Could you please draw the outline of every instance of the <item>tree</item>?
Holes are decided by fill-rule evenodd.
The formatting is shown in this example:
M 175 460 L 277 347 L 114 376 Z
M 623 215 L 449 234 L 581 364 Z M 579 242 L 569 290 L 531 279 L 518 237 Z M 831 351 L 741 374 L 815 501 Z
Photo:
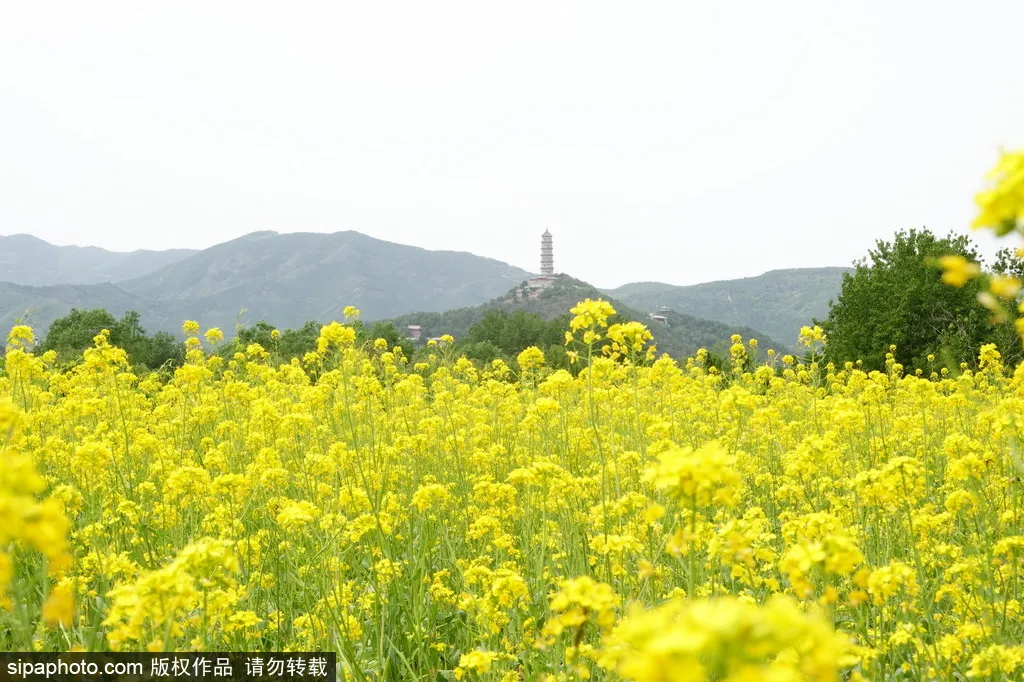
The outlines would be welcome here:
M 251 344 L 258 344 L 271 354 L 276 361 L 285 362 L 295 358 L 301 358 L 316 348 L 316 341 L 322 325 L 317 321 L 309 321 L 301 328 L 284 330 L 275 338 L 275 326 L 262 320 L 252 325 L 238 327 L 234 339 L 223 347 L 220 352 L 227 355 L 242 351 Z
M 111 344 L 123 349 L 127 353 L 132 364 L 142 364 L 152 368 L 150 364 L 151 339 L 146 335 L 146 331 L 141 325 L 141 319 L 138 311 L 128 310 L 110 329 L 111 333 L 110 338 Z
M 361 343 L 372 343 L 378 339 L 385 339 L 389 349 L 400 346 L 406 358 L 411 357 L 416 348 L 412 343 L 402 336 L 395 324 L 389 320 L 379 320 L 368 325 L 360 327 L 357 334 L 357 340 Z
M 460 352 L 469 359 L 475 361 L 481 365 L 487 365 L 499 358 L 508 361 L 508 358 L 504 354 L 500 348 L 490 341 L 478 341 L 464 344 L 460 346 Z
M 174 367 L 180 366 L 184 360 L 184 344 L 176 339 L 173 335 L 162 331 L 156 333 L 148 339 L 148 352 L 142 363 L 150 369 L 158 369 L 165 366 Z
M 271 351 L 275 345 L 274 340 L 272 335 L 276 327 L 265 321 L 262 320 L 253 325 L 239 327 L 236 331 L 236 340 L 235 347 L 231 349 L 231 353 L 236 350 L 243 350 L 249 345 L 254 344 L 258 344 L 268 351 Z
M 562 343 L 550 344 L 545 351 L 545 361 L 548 366 L 553 369 L 563 369 L 570 370 L 572 368 L 566 348 Z
M 929 368 L 928 356 L 933 355 L 947 365 L 973 361 L 978 349 L 992 331 L 987 312 L 976 300 L 981 285 L 974 280 L 959 289 L 943 283 L 936 262 L 941 256 L 958 255 L 977 262 L 978 256 L 969 238 L 960 234 L 939 238 L 926 229 L 898 232 L 892 243 L 879 240 L 866 258 L 855 263 L 855 271 L 844 275 L 839 301 L 831 302 L 827 320 L 821 324 L 828 337 L 826 359 L 838 362 L 862 360 L 865 369 L 883 369 L 890 344 L 896 346 L 895 359 L 907 369 Z
M 77 360 L 85 350 L 94 345 L 94 337 L 104 329 L 110 330 L 110 344 L 125 350 L 132 365 L 156 369 L 168 363 L 172 366 L 180 365 L 184 356 L 184 346 L 169 334 L 160 331 L 150 338 L 142 326 L 139 313 L 133 310 L 126 311 L 119 321 L 107 310 L 100 308 L 88 309 L 72 309 L 69 314 L 54 321 L 49 328 L 47 334 L 40 347 L 41 352 L 53 350 L 63 362 Z
M 1001 315 L 994 324 L 994 328 L 991 339 L 998 347 L 1003 357 L 1003 364 L 1007 366 L 1015 366 L 1024 360 L 1024 348 L 1015 322 L 1016 315 Z M 1024 260 L 1018 256 L 1015 249 L 1003 248 L 996 253 L 992 271 L 995 275 L 1014 278 L 1019 282 L 1024 281 Z M 1021 300 L 1022 296 L 1019 292 L 1014 298 L 1009 310 L 1014 311 Z
M 55 351 L 62 360 L 70 360 L 80 355 L 86 349 L 94 345 L 94 337 L 104 329 L 113 331 L 117 324 L 116 318 L 108 311 L 102 308 L 86 309 L 73 308 L 67 315 L 54 321 L 50 326 L 39 350 L 43 352 L 51 350 Z
M 486 311 L 482 319 L 470 327 L 466 336 L 466 343 L 476 343 L 487 342 L 497 347 L 500 342 L 503 331 L 508 321 L 508 313 L 500 309 L 491 309 Z
M 996 274 L 1011 276 L 1024 280 L 1024 259 L 1018 256 L 1015 249 L 1003 248 L 996 252 L 992 270 Z
M 560 316 L 553 320 L 545 320 L 537 313 L 517 310 L 510 313 L 500 309 L 492 309 L 487 311 L 482 319 L 470 327 L 466 335 L 465 344 L 487 343 L 500 350 L 505 357 L 514 358 L 527 347 L 534 346 L 544 349 L 563 344 L 564 330 L 568 328 L 568 316 Z
M 322 325 L 319 321 L 313 320 L 305 323 L 300 329 L 289 329 L 283 332 L 279 341 L 279 351 L 284 358 L 301 358 L 316 349 L 317 341 Z

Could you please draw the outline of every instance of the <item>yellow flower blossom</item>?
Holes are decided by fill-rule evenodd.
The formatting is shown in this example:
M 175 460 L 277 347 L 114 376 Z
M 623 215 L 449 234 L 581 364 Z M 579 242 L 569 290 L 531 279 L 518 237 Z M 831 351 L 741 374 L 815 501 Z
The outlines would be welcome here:
M 943 271 L 941 276 L 943 281 L 947 284 L 957 287 L 961 287 L 980 273 L 980 267 L 976 264 L 959 255 L 948 255 L 940 258 L 939 263 Z
M 448 339 L 407 359 L 384 342 L 356 343 L 361 326 L 353 320 L 323 324 L 316 351 L 293 363 L 273 361 L 280 344 L 251 344 L 216 353 L 217 335 L 189 324 L 186 360 L 177 369 L 139 376 L 104 331 L 78 359 L 35 354 L 27 329 L 12 331 L 0 369 L 0 639 L 11 650 L 314 650 L 331 645 L 345 677 L 438 675 L 466 679 L 692 679 L 736 680 L 1009 678 L 1022 674 L 1019 647 L 1010 637 L 1024 620 L 1024 512 L 1018 502 L 1024 373 L 1007 349 L 988 344 L 976 349 L 977 365 L 943 370 L 937 352 L 926 372 L 864 372 L 858 363 L 818 363 L 826 335 L 808 326 L 800 343 L 814 359 L 759 352 L 751 341 L 721 339 L 737 371 L 723 371 L 712 352 L 653 360 L 647 328 L 614 316 L 607 301 L 576 305 L 567 340 L 571 367 L 548 367 L 542 347 L 524 351 L 517 362 L 472 362 Z M 1020 305 L 988 291 L 1001 309 Z

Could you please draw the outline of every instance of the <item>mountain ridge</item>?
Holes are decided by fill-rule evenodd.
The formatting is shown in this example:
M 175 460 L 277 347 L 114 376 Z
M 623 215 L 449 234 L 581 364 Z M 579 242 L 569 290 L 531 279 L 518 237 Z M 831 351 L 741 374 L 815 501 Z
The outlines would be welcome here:
M 827 316 L 830 301 L 839 296 L 843 273 L 852 272 L 853 267 L 827 266 L 814 268 L 773 269 L 756 276 L 729 280 L 721 280 L 691 285 L 674 285 L 658 282 L 634 282 L 604 292 L 634 307 L 656 310 L 662 306 L 696 317 L 751 327 L 759 330 L 789 345 L 795 345 L 800 327 Z
M 58 246 L 29 234 L 18 233 L 10 235 L 0 235 L 0 281 L 32 286 L 44 286 L 68 284 L 97 284 L 117 281 L 144 274 L 160 267 L 172 264 L 198 252 L 190 249 L 140 250 L 121 252 L 108 250 L 100 247 L 71 245 Z
M 368 319 L 383 318 L 419 309 L 439 310 L 476 304 L 501 294 L 533 274 L 497 260 L 457 251 L 437 251 L 389 242 L 351 230 L 332 233 L 279 233 L 271 231 L 252 233 L 184 257 L 137 277 L 109 283 L 36 285 L 11 282 L 0 285 L 0 325 L 10 326 L 29 309 L 36 310 L 32 320 L 40 333 L 74 307 L 103 307 L 114 313 L 137 308 L 147 330 L 178 332 L 183 319 L 197 319 L 204 327 L 218 326 L 230 334 L 244 309 L 249 321 L 268 320 L 283 328 L 299 326 L 310 319 L 335 319 L 347 304 L 359 306 Z M 6 251 L 7 260 L 16 261 L 19 255 Z
M 298 327 L 308 321 L 336 319 L 345 305 L 356 305 L 367 320 L 445 313 L 454 320 L 460 311 L 499 304 L 515 309 L 507 294 L 534 274 L 497 260 L 462 251 L 434 250 L 378 239 L 351 229 L 329 233 L 261 231 L 246 234 L 200 251 L 126 252 L 122 255 L 163 255 L 118 271 L 139 273 L 148 264 L 148 271 L 111 282 L 31 284 L 37 280 L 52 281 L 89 270 L 95 262 L 110 263 L 111 252 L 95 247 L 56 247 L 28 234 L 0 238 L 0 277 L 13 271 L 11 263 L 29 264 L 28 282 L 0 282 L 0 326 L 8 328 L 32 309 L 29 319 L 42 335 L 51 322 L 74 308 L 102 307 L 117 315 L 135 309 L 147 330 L 177 333 L 184 319 L 195 319 L 205 327 L 218 326 L 231 336 L 236 325 L 265 320 L 280 328 Z M 748 337 L 763 338 L 780 350 L 794 345 L 799 326 L 827 313 L 828 298 L 837 296 L 842 275 L 849 268 L 774 269 L 757 276 L 681 286 L 657 282 L 637 282 L 603 290 L 564 275 L 562 291 L 571 287 L 578 300 L 588 296 L 609 298 L 632 319 L 639 319 L 654 330 L 668 321 L 649 318 L 665 305 L 675 317 L 673 332 L 660 331 L 663 347 L 687 351 L 729 329 Z M 526 308 L 539 308 L 544 315 L 564 314 L 576 301 L 554 301 L 557 311 L 542 308 L 553 300 L 547 291 Z M 85 263 L 76 269 L 60 259 L 78 257 Z
M 465 335 L 473 324 L 480 321 L 489 310 L 498 309 L 513 312 L 519 310 L 536 313 L 548 320 L 561 316 L 569 316 L 569 309 L 586 298 L 603 298 L 613 305 L 621 319 L 639 321 L 645 324 L 651 332 L 658 350 L 677 358 L 687 357 L 702 347 L 728 353 L 729 338 L 738 333 L 746 340 L 756 338 L 761 349 L 773 348 L 781 352 L 789 352 L 788 346 L 755 329 L 696 317 L 680 313 L 671 313 L 672 325 L 664 324 L 651 318 L 652 313 L 636 309 L 621 301 L 607 295 L 588 283 L 563 274 L 556 276 L 552 286 L 541 291 L 535 299 L 515 297 L 512 292 L 477 306 L 450 310 L 437 313 L 421 312 L 411 313 L 389 319 L 401 330 L 412 324 L 420 326 L 424 337 L 435 337 L 445 333 L 452 334 L 457 340 Z

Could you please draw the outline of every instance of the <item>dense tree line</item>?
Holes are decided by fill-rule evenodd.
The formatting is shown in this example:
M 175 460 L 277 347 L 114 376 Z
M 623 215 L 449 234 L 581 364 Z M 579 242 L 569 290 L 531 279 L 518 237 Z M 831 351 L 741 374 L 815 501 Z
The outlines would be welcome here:
M 985 290 L 984 277 L 969 280 L 958 287 L 943 281 L 940 259 L 947 256 L 959 256 L 974 263 L 980 260 L 975 245 L 964 235 L 937 236 L 925 229 L 898 232 L 891 242 L 879 240 L 866 257 L 855 263 L 855 272 L 844 275 L 841 292 L 837 300 L 831 303 L 828 318 L 821 324 L 827 335 L 826 358 L 838 363 L 860 360 L 865 369 L 884 369 L 888 353 L 908 371 L 930 372 L 942 367 L 957 369 L 962 362 L 974 367 L 979 347 L 986 343 L 995 343 L 1009 366 L 1022 359 L 1022 346 L 1010 322 L 995 320 L 977 298 Z M 1002 250 L 993 267 L 994 272 L 1021 273 L 1023 263 L 1013 252 Z
M 132 365 L 155 369 L 166 366 L 171 367 L 179 365 L 184 357 L 184 345 L 169 333 L 159 332 L 149 335 L 142 326 L 139 314 L 133 310 L 128 311 L 119 319 L 103 308 L 83 309 L 75 308 L 67 315 L 54 321 L 38 348 L 38 352 L 55 351 L 59 362 L 75 362 L 84 350 L 94 345 L 94 339 L 104 328 L 110 331 L 110 343 L 125 350 Z
M 485 363 L 500 359 L 514 365 L 515 357 L 526 348 L 534 346 L 544 351 L 547 365 L 559 368 L 569 368 L 569 362 L 564 345 L 564 335 L 569 326 L 569 315 L 563 315 L 547 321 L 536 313 L 517 310 L 510 313 L 500 309 L 490 309 L 480 321 L 470 326 L 464 341 L 460 346 L 461 351 L 470 359 Z
M 289 361 L 294 358 L 301 358 L 307 354 L 316 350 L 316 342 L 322 327 L 322 322 L 313 320 L 296 329 L 289 329 L 275 334 L 276 329 L 266 321 L 261 321 L 253 325 L 240 327 L 236 331 L 234 339 L 221 349 L 221 353 L 232 353 L 245 350 L 248 345 L 257 343 L 281 361 Z M 378 321 L 367 323 L 357 320 L 352 323 L 357 332 L 357 344 L 371 343 L 377 339 L 384 339 L 390 349 L 399 346 L 407 357 L 411 357 L 415 351 L 415 344 L 403 336 L 391 321 Z
M 125 350 L 133 367 L 155 370 L 162 368 L 172 369 L 182 363 L 184 356 L 184 344 L 166 331 L 148 335 L 136 311 L 128 311 L 119 319 L 105 309 L 75 309 L 52 324 L 37 350 L 41 352 L 54 350 L 60 363 L 75 363 L 103 329 L 110 330 L 110 343 Z M 547 362 L 555 367 L 568 367 L 568 359 L 563 344 L 564 331 L 568 326 L 568 315 L 547 321 L 534 312 L 491 310 L 479 321 L 470 325 L 464 337 L 457 341 L 457 350 L 483 365 L 499 358 L 514 366 L 516 356 L 527 347 L 536 346 L 544 350 Z M 275 361 L 286 362 L 315 351 L 322 324 L 314 319 L 297 328 L 280 331 L 267 321 L 237 326 L 234 337 L 218 343 L 213 350 L 225 357 L 244 350 L 256 343 L 269 352 Z M 400 347 L 404 355 L 413 361 L 425 358 L 431 351 L 425 335 L 418 343 L 408 338 L 392 321 L 384 320 L 365 323 L 358 320 L 351 323 L 357 330 L 357 344 L 371 344 L 378 339 L 384 339 L 390 348 Z

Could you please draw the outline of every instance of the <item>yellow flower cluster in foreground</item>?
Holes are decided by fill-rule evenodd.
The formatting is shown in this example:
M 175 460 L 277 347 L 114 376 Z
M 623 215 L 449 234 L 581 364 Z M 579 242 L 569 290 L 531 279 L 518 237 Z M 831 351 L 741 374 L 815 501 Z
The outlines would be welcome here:
M 335 650 L 345 679 L 587 679 L 678 680 L 1001 679 L 1024 672 L 1024 496 L 1017 456 L 1024 406 L 1024 370 L 1008 372 L 991 346 L 981 350 L 981 371 L 906 377 L 892 361 L 884 374 L 829 366 L 766 355 L 733 339 L 733 370 L 708 367 L 706 352 L 682 363 L 654 355 L 640 325 L 609 325 L 610 305 L 590 300 L 577 307 L 567 338 L 578 372 L 549 371 L 539 351 L 523 352 L 519 377 L 500 360 L 483 369 L 455 355 L 447 338 L 416 366 L 381 342 L 359 349 L 350 325 L 327 324 L 315 354 L 277 367 L 258 345 L 227 359 L 204 352 L 198 326 L 190 324 L 187 362 L 171 376 L 137 376 L 103 333 L 72 370 L 57 370 L 52 355 L 33 356 L 31 329 L 12 332 L 0 380 L 0 580 L 3 584 L 0 649 Z M 819 330 L 805 329 L 804 342 L 812 350 L 826 342 Z
M 975 200 L 978 207 L 978 213 L 973 224 L 974 229 L 989 229 L 999 238 L 1014 234 L 1024 237 L 1024 150 L 1002 152 L 996 166 L 989 172 L 985 189 L 976 194 Z M 939 258 L 943 283 L 961 288 L 974 278 L 983 277 L 984 287 L 977 295 L 979 303 L 989 310 L 995 322 L 1013 321 L 1018 334 L 1024 338 L 1024 305 L 1019 296 L 1024 283 L 1011 263 L 1008 272 L 983 273 L 981 266 L 960 255 L 951 254 Z M 1016 248 L 1011 254 L 1017 259 L 1024 258 L 1024 248 Z

